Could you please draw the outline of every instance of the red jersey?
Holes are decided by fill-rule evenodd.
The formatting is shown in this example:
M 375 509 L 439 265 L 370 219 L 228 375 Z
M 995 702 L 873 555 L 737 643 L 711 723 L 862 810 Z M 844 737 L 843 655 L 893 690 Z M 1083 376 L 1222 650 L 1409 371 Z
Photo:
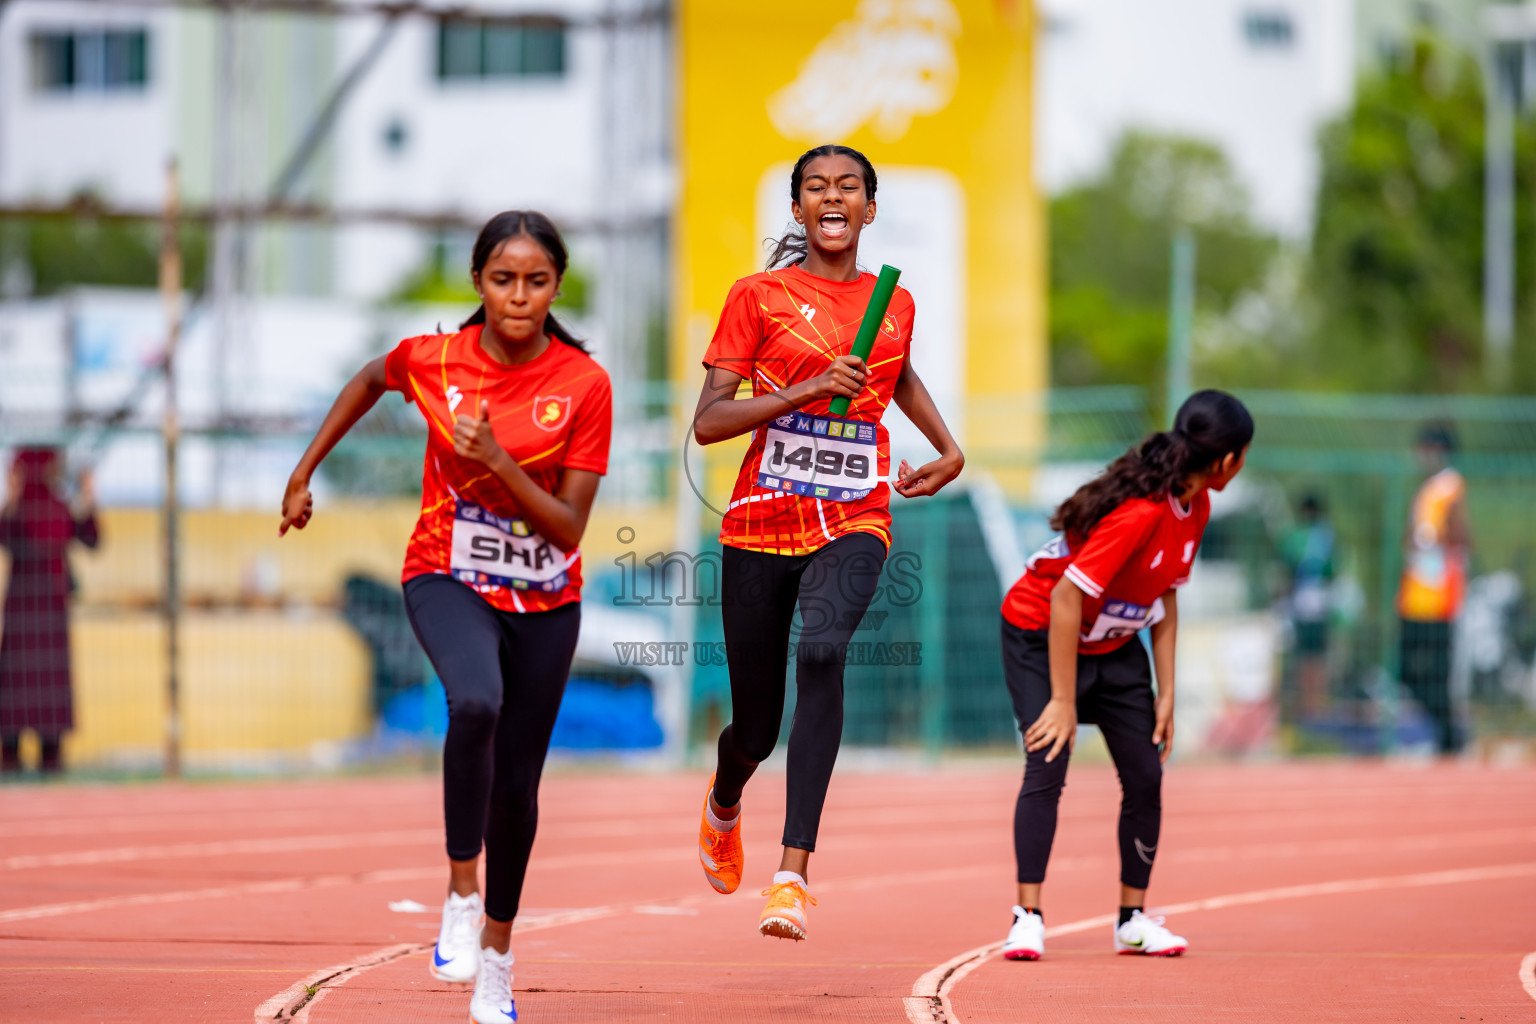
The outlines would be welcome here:
M 1002 609 L 1005 620 L 1022 629 L 1049 629 L 1051 592 L 1064 575 L 1084 592 L 1079 650 L 1083 654 L 1103 654 L 1119 648 L 1139 630 L 1164 618 L 1163 594 L 1186 583 L 1210 513 L 1209 493 L 1202 489 L 1187 511 L 1171 496 L 1127 500 L 1097 524 L 1086 539 L 1057 535 L 1028 559 L 1026 571 L 1006 595 Z
M 417 405 L 429 428 L 423 475 L 421 513 L 407 548 L 402 580 L 430 573 L 448 574 L 471 585 L 495 608 L 518 612 L 545 611 L 580 599 L 581 551 L 561 551 L 526 524 L 507 489 L 483 464 L 458 456 L 453 449 L 453 426 L 458 414 L 477 416 L 482 399 L 489 402 L 489 417 L 496 440 L 542 489 L 555 493 L 567 468 L 607 473 L 612 417 L 611 386 L 606 372 L 587 354 L 553 338 L 545 351 L 527 363 L 509 366 L 495 362 L 479 348 L 480 325 L 454 333 L 404 339 L 386 358 L 386 385 Z
M 842 418 L 829 415 L 830 398 L 785 412 L 754 431 L 725 513 L 719 540 L 730 547 L 787 555 L 808 554 L 851 532 L 869 532 L 890 546 L 889 438 L 882 420 L 909 352 L 915 309 L 910 293 L 898 286 L 866 363 L 869 371 L 865 385 Z M 703 364 L 737 373 L 751 382 L 754 398 L 822 374 L 838 356 L 849 354 L 877 278 L 869 272 L 850 282 L 830 281 L 793 266 L 744 278 L 733 284 Z

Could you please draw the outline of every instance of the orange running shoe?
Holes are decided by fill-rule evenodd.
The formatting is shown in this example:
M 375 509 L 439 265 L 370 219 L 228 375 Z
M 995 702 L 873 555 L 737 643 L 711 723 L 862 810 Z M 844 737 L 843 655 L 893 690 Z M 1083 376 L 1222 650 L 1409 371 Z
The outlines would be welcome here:
M 699 859 L 709 882 L 714 889 L 723 894 L 733 893 L 739 885 L 744 869 L 744 856 L 741 838 L 742 825 L 739 812 L 735 828 L 725 832 L 718 831 L 710 824 L 707 813 L 701 813 L 701 821 L 699 835 Z M 713 775 L 706 793 L 703 811 L 707 812 L 714 781 Z
M 769 897 L 760 921 L 759 930 L 765 936 L 793 939 L 799 941 L 807 938 L 807 905 L 815 906 L 817 901 L 808 894 L 801 883 L 792 881 L 773 884 L 761 893 Z

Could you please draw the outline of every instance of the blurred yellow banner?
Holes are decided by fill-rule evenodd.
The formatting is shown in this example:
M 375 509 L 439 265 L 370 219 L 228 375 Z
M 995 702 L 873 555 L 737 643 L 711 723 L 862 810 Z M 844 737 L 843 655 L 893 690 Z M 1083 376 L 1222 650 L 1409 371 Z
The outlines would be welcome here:
M 1004 397 L 1046 385 L 1043 212 L 1032 173 L 1032 5 L 1026 0 L 784 0 L 769 4 L 681 0 L 678 17 L 681 77 L 674 373 L 685 384 L 701 381 L 700 361 L 731 282 L 763 268 L 766 242 L 790 226 L 789 170 L 798 155 L 811 146 L 835 141 L 867 153 L 879 174 L 877 218 L 861 242 L 861 262 L 872 271 L 885 262 L 900 267 L 918 306 L 912 361 L 962 441 L 992 448 L 1035 431 L 1009 414 Z M 888 415 L 894 458 L 924 456 L 922 437 L 894 410 Z

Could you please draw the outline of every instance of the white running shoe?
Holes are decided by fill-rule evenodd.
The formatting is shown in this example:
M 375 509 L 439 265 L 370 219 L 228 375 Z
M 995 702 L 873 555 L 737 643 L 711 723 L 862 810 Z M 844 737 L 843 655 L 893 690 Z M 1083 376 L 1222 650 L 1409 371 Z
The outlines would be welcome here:
M 514 957 L 510 950 L 501 954 L 490 948 L 480 948 L 479 953 L 480 965 L 470 1006 L 470 1018 L 473 1024 L 508 1024 L 517 1020 L 517 1014 L 512 994 L 513 968 Z
M 1017 905 L 1013 908 L 1014 922 L 1002 947 L 1003 956 L 1010 960 L 1039 960 L 1043 953 L 1044 939 L 1043 917 L 1039 913 L 1026 912 L 1023 907 Z
M 1176 956 L 1185 952 L 1189 945 L 1185 938 L 1174 934 L 1164 926 L 1164 916 L 1150 917 L 1136 909 L 1129 920 L 1113 929 L 1115 953 L 1157 956 Z
M 478 892 L 467 897 L 450 893 L 444 905 L 440 933 L 429 964 L 432 976 L 441 981 L 456 983 L 472 982 L 476 977 L 483 902 Z

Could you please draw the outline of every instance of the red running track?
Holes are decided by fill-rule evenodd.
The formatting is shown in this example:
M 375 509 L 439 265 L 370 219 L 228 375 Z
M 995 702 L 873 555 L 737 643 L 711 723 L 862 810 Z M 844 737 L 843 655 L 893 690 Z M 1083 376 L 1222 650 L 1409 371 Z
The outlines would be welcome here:
M 545 781 L 543 823 L 515 939 L 518 1003 L 524 1022 L 647 1021 L 1117 1022 L 1202 1021 L 1536 1021 L 1536 769 L 1324 763 L 1254 766 L 1175 766 L 1165 784 L 1166 819 L 1152 895 L 1192 946 L 1187 957 L 1160 961 L 1110 955 L 1108 920 L 1116 901 L 1116 781 L 1107 765 L 1074 765 L 1046 894 L 1048 953 L 1038 964 L 998 958 L 1012 900 L 1011 810 L 1018 777 L 1011 766 L 952 767 L 936 772 L 837 775 L 813 866 L 812 939 L 799 945 L 756 935 L 759 894 L 775 866 L 784 779 L 765 772 L 747 793 L 748 880 L 734 897 L 718 897 L 702 879 L 693 846 L 703 776 L 555 773 Z M 468 991 L 432 981 L 424 965 L 444 884 L 437 782 L 416 778 L 303 783 L 8 787 L 0 790 L 0 1021 L 304 1021 L 320 1023 L 466 1020 Z M 390 910 L 403 899 L 427 905 L 427 914 Z

